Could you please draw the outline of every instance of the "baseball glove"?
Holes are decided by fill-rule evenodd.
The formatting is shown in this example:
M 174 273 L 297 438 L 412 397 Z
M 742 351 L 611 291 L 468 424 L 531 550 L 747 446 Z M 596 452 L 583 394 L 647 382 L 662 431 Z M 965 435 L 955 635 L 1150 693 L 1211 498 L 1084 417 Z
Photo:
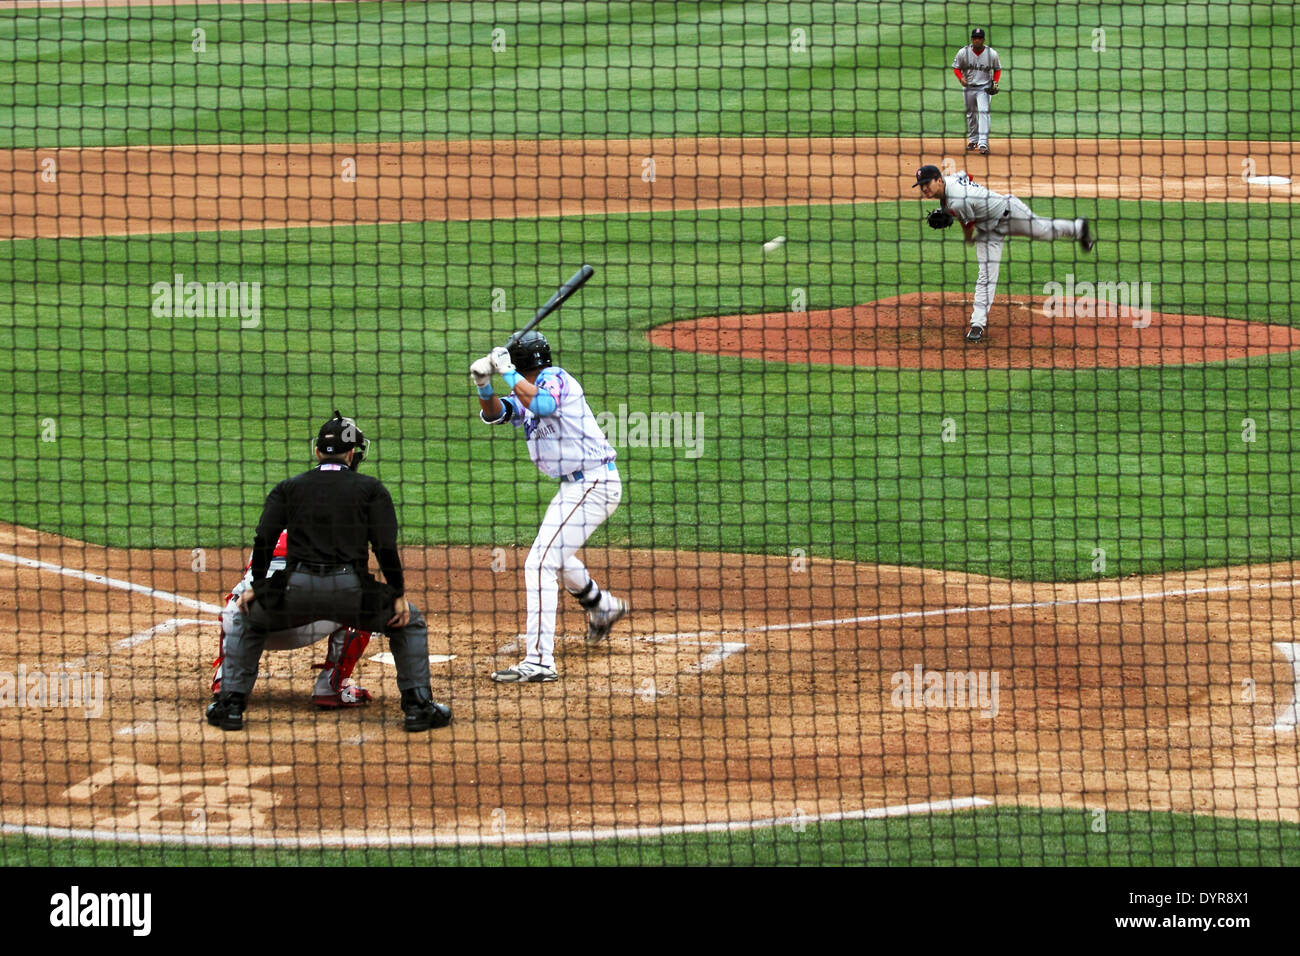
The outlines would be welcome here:
M 999 91 L 999 87 L 998 83 L 994 82 L 989 85 L 988 90 L 988 95 L 996 95 Z
M 954 221 L 954 217 L 942 207 L 931 211 L 927 217 L 930 227 L 934 229 L 944 229 L 952 225 Z

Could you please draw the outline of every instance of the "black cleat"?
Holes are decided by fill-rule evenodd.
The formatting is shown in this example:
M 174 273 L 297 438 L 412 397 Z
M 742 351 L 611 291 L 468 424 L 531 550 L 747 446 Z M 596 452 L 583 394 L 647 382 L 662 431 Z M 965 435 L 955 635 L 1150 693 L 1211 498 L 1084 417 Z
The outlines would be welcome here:
M 244 726 L 243 714 L 246 703 L 246 695 L 236 692 L 223 692 L 214 696 L 206 711 L 206 719 L 208 723 L 227 731 L 243 730 Z
M 985 330 L 983 326 L 971 325 L 968 330 L 965 336 L 966 341 L 977 343 L 983 341 L 985 334 Z
M 433 700 L 430 689 L 403 690 L 401 706 L 405 716 L 404 729 L 408 732 L 417 732 L 449 726 L 452 716 L 450 708 Z
M 630 610 L 629 604 L 624 600 L 611 596 L 610 606 L 608 610 L 591 609 L 588 614 L 588 633 L 586 638 L 588 642 L 599 642 L 608 637 L 614 624 L 623 618 Z
M 1095 246 L 1097 241 L 1093 233 L 1091 225 L 1087 218 L 1082 218 L 1079 239 L 1079 243 L 1084 252 L 1091 252 Z

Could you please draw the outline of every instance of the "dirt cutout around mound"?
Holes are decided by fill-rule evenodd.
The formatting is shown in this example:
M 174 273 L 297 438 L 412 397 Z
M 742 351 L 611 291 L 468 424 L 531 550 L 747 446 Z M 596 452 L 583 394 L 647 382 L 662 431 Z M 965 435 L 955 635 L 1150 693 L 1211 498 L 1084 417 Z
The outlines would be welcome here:
M 209 551 L 207 570 L 195 573 L 191 550 L 123 551 L 5 525 L 0 533 L 0 672 L 104 674 L 103 715 L 89 719 L 82 709 L 24 705 L 0 708 L 0 805 L 5 826 L 81 827 L 124 834 L 168 833 L 196 840 L 351 836 L 353 849 L 413 838 L 501 842 L 589 828 L 621 827 L 653 837 L 664 826 L 803 818 L 974 797 L 1007 804 L 1196 812 L 1300 821 L 1293 656 L 1300 566 L 1292 563 L 1070 584 L 1029 584 L 936 570 L 815 560 L 797 574 L 786 557 L 592 549 L 589 563 L 637 609 L 606 644 L 587 646 L 578 609 L 564 601 L 555 685 L 500 686 L 486 677 L 491 668 L 518 659 L 519 574 L 485 575 L 487 549 L 408 549 L 409 591 L 429 618 L 435 694 L 456 710 L 451 728 L 417 736 L 402 732 L 392 668 L 374 658 L 386 644 L 377 636 L 356 674 L 378 699 L 348 712 L 315 712 L 308 699 L 321 647 L 266 654 L 243 733 L 227 734 L 201 721 L 217 634 L 212 611 L 176 603 L 214 600 L 240 576 L 243 554 Z M 899 681 L 950 671 L 999 675 L 994 695 L 931 702 Z
M 969 321 L 970 297 L 950 292 L 912 293 L 845 308 L 688 319 L 660 325 L 646 333 L 650 343 L 665 348 L 798 364 L 935 369 L 1108 368 L 1133 366 L 1202 364 L 1300 349 L 1300 329 L 1234 319 L 1148 312 L 1084 298 L 1069 310 L 1043 296 L 998 298 L 991 310 L 987 339 L 968 344 L 963 337 Z

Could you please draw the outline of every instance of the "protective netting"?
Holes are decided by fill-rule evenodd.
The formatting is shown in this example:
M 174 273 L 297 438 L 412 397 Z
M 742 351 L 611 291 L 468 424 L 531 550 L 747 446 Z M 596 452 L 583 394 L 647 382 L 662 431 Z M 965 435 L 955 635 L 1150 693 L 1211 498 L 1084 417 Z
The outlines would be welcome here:
M 5 3 L 0 8 L 0 407 L 13 432 L 0 474 L 0 858 L 6 863 L 341 863 L 659 863 L 1277 864 L 1300 854 L 1294 611 L 1300 512 L 1291 421 L 1296 404 L 1294 11 L 1290 3 L 906 3 Z M 361 447 L 355 434 L 327 454 L 317 439 L 336 412 L 371 443 L 356 471 L 329 458 Z M 495 353 L 586 263 L 591 277 L 512 349 Z

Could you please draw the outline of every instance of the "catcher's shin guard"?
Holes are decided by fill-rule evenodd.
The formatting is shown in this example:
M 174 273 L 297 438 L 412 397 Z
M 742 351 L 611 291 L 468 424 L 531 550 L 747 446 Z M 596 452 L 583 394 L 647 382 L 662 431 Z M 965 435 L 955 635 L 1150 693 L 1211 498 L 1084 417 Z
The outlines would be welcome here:
M 214 671 L 211 684 L 211 692 L 215 695 L 221 693 L 221 685 L 223 669 L 224 655 L 224 626 L 221 632 L 219 651 L 218 656 L 212 664 Z
M 356 665 L 361 658 L 371 639 L 371 632 L 347 627 L 339 637 L 331 635 L 330 658 L 334 665 L 333 686 L 337 690 L 346 679 L 350 678 Z M 336 639 L 339 646 L 337 654 L 335 652 Z
M 351 674 L 367 647 L 371 637 L 370 632 L 350 628 L 341 628 L 330 635 L 328 657 L 326 663 L 316 666 L 322 669 L 313 692 L 313 702 L 319 707 L 328 708 L 357 706 L 372 700 L 372 695 L 365 689 L 357 686 L 350 681 Z

